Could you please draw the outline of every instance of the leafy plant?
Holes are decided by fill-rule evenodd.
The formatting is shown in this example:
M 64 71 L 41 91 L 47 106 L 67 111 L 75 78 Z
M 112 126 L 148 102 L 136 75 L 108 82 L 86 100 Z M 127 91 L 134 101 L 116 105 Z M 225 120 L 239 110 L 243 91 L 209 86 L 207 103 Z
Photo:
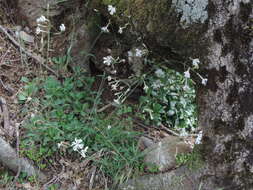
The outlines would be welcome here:
M 140 102 L 140 110 L 142 110 L 142 118 L 148 118 L 149 123 L 160 124 L 162 123 L 179 129 L 186 128 L 190 129 L 196 127 L 196 112 L 195 95 L 195 91 L 193 86 L 193 82 L 189 79 L 188 80 L 181 74 L 175 71 L 169 69 L 165 67 L 161 68 L 157 68 L 154 74 L 146 76 L 144 80 L 144 88 L 146 95 L 141 97 Z
M 123 105 L 118 107 L 114 112 L 107 116 L 103 112 L 99 113 L 95 110 L 101 105 L 100 98 L 101 92 L 96 92 L 90 89 L 95 79 L 82 73 L 80 69 L 76 68 L 75 74 L 71 77 L 66 78 L 60 81 L 53 77 L 42 78 L 31 81 L 26 80 L 26 86 L 21 94 L 26 94 L 32 98 L 28 103 L 36 109 L 32 110 L 23 110 L 33 116 L 28 119 L 25 125 L 26 133 L 22 140 L 21 152 L 35 162 L 42 168 L 46 167 L 43 163 L 57 154 L 61 153 L 61 144 L 67 145 L 67 153 L 74 159 L 82 159 L 82 157 L 90 156 L 96 152 L 100 152 L 103 156 L 99 159 L 91 158 L 99 167 L 103 172 L 117 181 L 123 178 L 128 177 L 133 174 L 132 170 L 137 171 L 141 166 L 141 161 L 142 157 L 138 150 L 136 138 L 139 133 L 132 131 L 132 121 L 124 114 L 132 112 L 131 108 Z M 36 91 L 29 93 L 29 89 L 36 86 Z M 83 147 L 87 147 L 83 153 Z M 80 148 L 80 152 L 76 150 Z

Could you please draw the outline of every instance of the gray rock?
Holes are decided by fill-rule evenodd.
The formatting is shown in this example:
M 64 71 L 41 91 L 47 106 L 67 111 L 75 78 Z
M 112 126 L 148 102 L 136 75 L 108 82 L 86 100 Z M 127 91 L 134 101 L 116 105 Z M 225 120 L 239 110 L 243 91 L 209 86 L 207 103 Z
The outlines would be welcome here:
M 138 144 L 138 147 L 141 149 L 145 149 L 153 145 L 154 143 L 151 139 L 144 136 L 140 137 Z
M 149 175 L 143 176 L 130 180 L 126 183 L 120 186 L 118 190 L 200 190 L 198 189 L 205 190 L 216 190 L 215 186 L 212 184 L 210 180 L 206 181 L 208 180 L 202 181 L 201 175 L 202 176 L 203 176 L 205 168 L 204 167 L 197 170 L 193 170 L 189 169 L 185 166 L 183 166 L 179 168 L 170 172 L 163 173 L 155 175 Z
M 187 153 L 191 151 L 191 148 L 178 137 L 172 136 L 170 136 L 165 138 L 160 142 L 152 145 L 144 151 L 147 153 L 144 159 L 144 162 L 152 167 L 156 166 L 159 170 L 160 171 L 166 171 L 166 170 L 174 168 L 176 165 L 176 155 L 179 154 L 183 153 Z
M 48 13 L 50 17 L 56 16 L 60 15 L 63 10 L 64 9 L 57 4 L 57 0 L 39 0 L 41 1 L 35 0 L 19 0 L 17 5 L 20 18 L 23 19 L 28 22 L 28 23 L 31 27 L 36 26 L 37 26 L 36 19 L 40 17 L 41 15 L 45 15 L 46 17 L 46 12 L 49 7 L 49 11 Z M 49 5 L 47 8 L 47 4 Z
M 18 31 L 20 32 L 16 32 L 16 36 L 22 40 L 23 41 L 27 43 L 34 43 L 34 36 L 33 36 L 29 34 L 24 31 Z

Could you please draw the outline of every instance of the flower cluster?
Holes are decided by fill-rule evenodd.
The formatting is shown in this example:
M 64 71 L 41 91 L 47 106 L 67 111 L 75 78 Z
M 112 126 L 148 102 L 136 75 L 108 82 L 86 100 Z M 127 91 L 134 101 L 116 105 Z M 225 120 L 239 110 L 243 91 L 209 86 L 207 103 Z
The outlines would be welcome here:
M 46 16 L 41 15 L 40 17 L 36 19 L 37 24 L 36 33 L 38 35 L 42 33 L 49 33 L 51 25 L 50 24 L 50 20 L 45 17 Z M 66 29 L 65 25 L 63 24 L 62 23 L 59 27 L 60 32 L 64 32 Z
M 165 76 L 165 74 L 163 70 L 162 69 L 158 69 L 155 71 L 155 75 L 159 78 L 164 78 Z
M 110 66 L 114 64 L 114 62 L 118 61 L 116 60 L 110 55 L 109 56 L 103 57 L 103 63 L 108 66 Z
M 114 15 L 116 12 L 116 8 L 114 6 L 110 5 L 109 4 L 107 9 L 110 15 Z M 101 27 L 101 31 L 104 33 L 109 33 L 109 29 L 108 28 L 110 24 L 110 20 L 109 23 L 105 26 Z
M 84 149 L 84 145 L 81 139 L 76 139 L 76 137 L 74 143 L 73 141 L 71 145 L 73 149 L 73 150 L 79 152 L 84 159 L 86 157 L 87 149 L 88 151 L 88 147 L 87 145 Z
M 138 48 L 135 49 L 130 51 L 128 51 L 128 58 L 131 59 L 133 57 L 143 57 L 141 56 L 145 55 L 146 51 L 145 53 L 145 50 L 142 50 Z
M 109 86 L 110 86 L 112 91 L 115 91 L 114 95 L 117 97 L 114 99 L 114 103 L 119 104 L 123 103 L 124 102 L 126 98 L 128 93 L 129 93 L 131 88 L 129 87 L 131 86 L 127 86 L 126 83 L 125 84 L 122 80 L 115 78 L 117 77 L 108 76 L 107 78 Z
M 117 97 L 114 99 L 114 103 L 119 104 L 123 103 L 126 99 L 130 92 L 133 85 L 126 82 L 128 80 L 118 79 L 116 77 L 108 76 L 107 79 L 112 91 L 116 92 L 113 94 Z M 111 67 L 111 74 L 116 74 L 117 72 L 115 68 L 115 64 L 125 62 L 125 59 L 120 59 L 119 57 L 115 58 L 110 55 L 103 57 L 103 62 L 106 66 Z M 137 48 L 131 51 L 128 51 L 128 59 L 132 59 L 134 57 L 141 57 L 146 53 L 145 50 L 142 50 Z
M 75 141 L 72 142 L 71 146 L 73 150 L 77 152 L 84 158 L 86 157 L 87 149 L 88 151 L 88 147 L 87 145 L 84 149 L 84 145 L 82 140 L 80 139 L 75 138 Z M 57 144 L 58 148 L 65 147 L 65 149 L 68 144 L 69 146 L 69 144 L 65 142 L 61 142 Z
M 36 22 L 39 23 L 44 23 L 50 20 L 46 19 L 46 17 L 42 15 L 42 16 L 36 19 Z
M 201 144 L 202 139 L 203 135 L 203 133 L 204 132 L 200 131 L 197 136 L 196 141 L 195 139 L 195 144 Z
M 112 6 L 113 5 L 108 5 L 107 9 L 110 15 L 114 15 L 116 12 L 116 7 Z M 130 24 L 128 23 L 125 24 L 125 25 L 121 27 L 122 26 L 119 27 L 118 32 L 120 34 L 122 34 L 124 29 Z M 101 28 L 102 32 L 109 33 L 108 26 L 107 24 L 106 26 L 105 26 Z M 95 10 L 96 12 L 98 11 L 96 10 Z
M 193 67 L 192 69 L 189 67 L 184 73 L 184 77 L 186 78 L 185 83 L 184 90 L 188 90 L 189 88 L 187 82 L 188 84 L 188 80 L 186 80 L 191 78 L 190 71 L 191 69 L 193 71 L 199 69 L 200 60 L 197 57 L 196 59 L 192 59 L 192 63 Z M 203 77 L 197 72 L 195 73 L 198 75 L 201 80 L 201 84 L 205 86 L 207 85 L 207 83 L 208 79 Z
M 103 58 L 103 64 L 104 64 L 109 67 L 111 67 L 111 74 L 116 74 L 117 72 L 117 70 L 115 68 L 115 64 L 123 62 L 125 62 L 125 59 L 120 59 L 119 57 L 115 58 L 113 56 L 109 55 L 104 57 Z

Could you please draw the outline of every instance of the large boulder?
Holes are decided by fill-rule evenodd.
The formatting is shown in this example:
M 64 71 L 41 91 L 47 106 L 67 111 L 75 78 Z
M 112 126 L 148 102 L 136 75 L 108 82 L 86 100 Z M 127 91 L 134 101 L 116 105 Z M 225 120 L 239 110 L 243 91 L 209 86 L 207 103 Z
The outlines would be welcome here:
M 159 171 L 166 171 L 169 169 L 175 168 L 176 164 L 176 157 L 178 154 L 185 153 L 189 153 L 191 150 L 190 146 L 183 141 L 183 140 L 178 137 L 174 136 L 168 136 L 161 141 L 157 143 L 152 145 L 148 148 L 145 150 L 146 154 L 144 160 L 145 163 L 149 166 L 153 168 L 158 168 Z

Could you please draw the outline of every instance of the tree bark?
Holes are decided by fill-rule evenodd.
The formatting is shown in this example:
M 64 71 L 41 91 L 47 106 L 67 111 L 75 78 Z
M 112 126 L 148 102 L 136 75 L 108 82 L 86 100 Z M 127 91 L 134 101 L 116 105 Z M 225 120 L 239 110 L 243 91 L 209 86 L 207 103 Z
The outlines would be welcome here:
M 204 131 L 203 146 L 209 169 L 209 175 L 215 176 L 215 183 L 224 189 L 253 189 L 253 183 L 253 97 L 253 48 L 252 29 L 248 29 L 252 26 L 253 13 L 252 12 L 252 1 L 240 0 L 233 1 L 231 0 L 222 1 L 218 0 L 209 0 L 209 15 L 208 30 L 204 38 L 208 42 L 206 49 L 208 51 L 207 55 L 202 55 L 202 59 L 204 64 L 204 72 L 208 79 L 208 83 L 207 87 L 199 86 L 197 95 L 199 111 L 199 125 Z

